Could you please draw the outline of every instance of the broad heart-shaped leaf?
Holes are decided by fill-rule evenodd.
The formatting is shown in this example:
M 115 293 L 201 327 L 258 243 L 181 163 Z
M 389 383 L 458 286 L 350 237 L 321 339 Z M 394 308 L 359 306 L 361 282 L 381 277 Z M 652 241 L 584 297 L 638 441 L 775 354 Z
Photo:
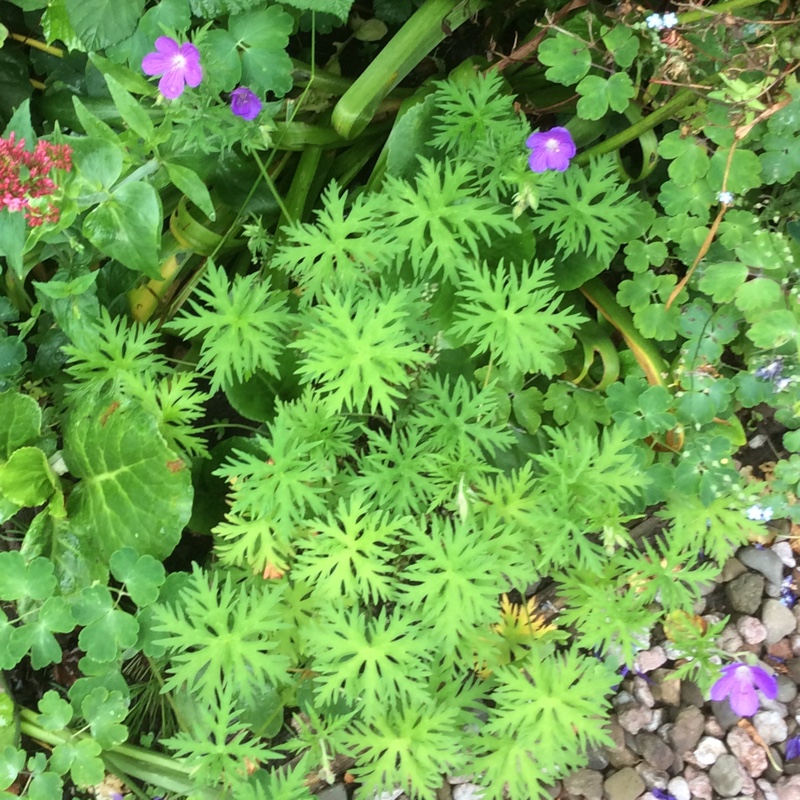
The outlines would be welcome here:
M 237 47 L 237 41 L 228 31 L 221 29 L 215 29 L 207 32 L 199 42 L 198 46 L 200 50 L 204 71 L 210 86 L 219 91 L 228 92 L 235 88 L 241 81 L 242 67 Z
M 72 414 L 65 429 L 63 456 L 71 474 L 81 480 L 67 500 L 67 511 L 73 530 L 85 545 L 95 549 L 99 559 L 106 560 L 119 548 L 130 546 L 141 555 L 149 554 L 161 560 L 172 552 L 191 513 L 192 493 L 190 473 L 183 461 L 168 448 L 158 429 L 157 421 L 133 401 L 110 402 L 107 398 L 99 398 Z
M 293 18 L 277 5 L 272 5 L 265 9 L 238 14 L 230 18 L 229 31 L 239 44 L 246 46 L 242 57 L 243 73 L 243 82 L 257 93 L 270 91 L 280 97 L 286 94 L 292 87 L 292 63 L 286 51 L 290 34 L 293 28 Z
M 50 468 L 44 452 L 37 447 L 24 447 L 15 451 L 5 464 L 0 465 L 0 495 L 22 507 L 33 507 L 44 504 L 58 487 L 58 479 Z
M 32 397 L 14 391 L 0 392 L 0 460 L 6 460 L 14 450 L 24 445 L 31 443 L 39 436 L 41 427 L 41 410 L 38 404 Z
M 732 301 L 748 275 L 748 267 L 740 262 L 721 262 L 708 265 L 704 270 L 698 282 L 698 286 L 701 291 L 708 295 L 717 303 L 728 303 Z
M 91 542 L 85 542 L 77 536 L 68 520 L 56 515 L 52 500 L 47 510 L 39 513 L 33 520 L 24 537 L 21 552 L 27 560 L 43 555 L 54 569 L 56 578 L 61 594 L 66 597 L 73 594 L 79 589 L 96 581 L 106 583 L 108 575 L 107 562 L 102 560 Z
M 70 143 L 73 149 L 73 164 L 77 174 L 83 182 L 83 186 L 79 185 L 79 191 L 84 194 L 94 193 L 109 189 L 119 177 L 123 168 L 123 151 L 116 139 L 112 141 L 91 136 L 87 137 L 75 137 Z
M 134 33 L 144 9 L 145 0 L 66 0 L 67 17 L 75 32 L 89 51 L 97 51 L 122 40 Z
M 542 42 L 539 47 L 537 55 L 541 63 L 549 67 L 545 74 L 546 79 L 569 86 L 578 83 L 587 73 L 591 66 L 591 56 L 586 43 L 569 35 L 559 32 L 553 38 L 549 38 Z
M 151 185 L 141 182 L 133 182 L 122 185 L 112 193 L 111 197 L 88 214 L 83 225 L 83 234 L 104 254 L 115 259 L 130 269 L 143 273 L 152 279 L 160 277 L 158 252 L 162 222 L 162 212 L 157 192 Z

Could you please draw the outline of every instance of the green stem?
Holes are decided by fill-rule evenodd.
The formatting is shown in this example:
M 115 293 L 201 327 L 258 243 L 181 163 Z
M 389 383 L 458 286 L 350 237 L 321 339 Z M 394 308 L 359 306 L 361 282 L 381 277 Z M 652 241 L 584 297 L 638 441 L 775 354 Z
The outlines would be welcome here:
M 659 124 L 671 118 L 676 111 L 691 103 L 697 96 L 692 89 L 680 89 L 666 104 L 627 128 L 603 141 L 576 157 L 573 162 L 579 165 L 586 165 L 591 158 L 615 151 L 649 131 Z
M 679 14 L 679 20 L 681 25 L 702 19 L 706 19 L 712 15 L 717 15 L 731 12 L 759 5 L 764 0 L 727 0 L 712 6 Z

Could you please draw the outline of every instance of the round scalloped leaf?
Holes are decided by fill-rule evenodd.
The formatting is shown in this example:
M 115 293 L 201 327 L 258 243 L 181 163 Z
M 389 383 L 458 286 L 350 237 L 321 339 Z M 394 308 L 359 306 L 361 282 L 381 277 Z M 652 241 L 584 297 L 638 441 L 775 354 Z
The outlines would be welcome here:
M 134 548 L 140 555 L 148 554 L 160 559 L 167 557 L 177 544 L 191 513 L 192 493 L 190 473 L 183 461 L 168 448 L 153 417 L 131 401 L 111 402 L 106 399 L 97 401 L 71 416 L 66 429 L 63 454 L 71 474 L 81 480 L 68 499 L 67 510 L 73 530 L 87 547 L 92 547 L 102 560 L 109 560 L 114 551 L 127 546 Z

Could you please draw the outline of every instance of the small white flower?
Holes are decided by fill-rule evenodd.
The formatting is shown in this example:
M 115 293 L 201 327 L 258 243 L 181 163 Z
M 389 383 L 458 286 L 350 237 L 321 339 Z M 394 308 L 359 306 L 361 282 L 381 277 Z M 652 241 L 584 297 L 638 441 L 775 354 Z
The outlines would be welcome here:
M 655 30 L 660 30 L 664 29 L 664 22 L 662 17 L 658 14 L 652 14 L 647 17 L 645 21 L 648 28 Z
M 760 521 L 769 522 L 773 517 L 774 511 L 770 506 L 764 507 L 757 504 L 748 508 L 745 513 L 749 520 Z
M 662 24 L 664 29 L 670 29 L 676 27 L 678 24 L 678 19 L 676 14 L 672 12 L 668 12 L 663 15 L 662 20 Z
M 731 205 L 734 200 L 734 196 L 732 192 L 728 191 L 723 191 L 718 193 L 717 198 L 718 202 L 727 205 Z

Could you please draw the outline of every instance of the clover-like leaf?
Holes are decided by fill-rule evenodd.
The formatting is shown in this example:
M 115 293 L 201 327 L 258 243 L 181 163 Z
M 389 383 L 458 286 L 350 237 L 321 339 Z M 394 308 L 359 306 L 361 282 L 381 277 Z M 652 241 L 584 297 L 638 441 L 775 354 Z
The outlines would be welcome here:
M 133 548 L 123 548 L 112 555 L 110 562 L 111 572 L 117 580 L 125 584 L 130 597 L 140 609 L 151 604 L 158 598 L 160 586 L 165 582 L 166 573 L 162 563 L 149 555 L 140 556 Z
M 136 644 L 139 627 L 135 618 L 129 614 L 115 608 L 109 590 L 104 586 L 95 585 L 84 589 L 73 604 L 73 615 L 78 623 L 85 626 L 79 636 L 78 643 L 90 659 L 100 662 L 107 662 L 115 660 L 120 652 Z
M 754 322 L 746 332 L 746 336 L 759 348 L 768 349 L 779 347 L 798 336 L 798 320 L 793 312 L 785 309 L 775 311 Z
M 594 75 L 587 76 L 577 85 L 577 91 L 581 96 L 577 104 L 577 112 L 582 119 L 593 120 L 601 119 L 611 109 L 621 113 L 625 111 L 636 92 L 631 79 L 626 73 L 620 72 L 612 75 L 607 79 Z
M 740 262 L 717 262 L 706 267 L 698 283 L 700 290 L 711 297 L 716 303 L 728 303 L 732 301 L 748 276 L 748 267 Z
M 7 551 L 0 553 L 0 599 L 8 601 L 17 601 L 24 598 L 43 600 L 51 595 L 56 585 L 53 565 L 49 560 L 43 557 L 36 557 L 29 564 L 19 551 Z
M 664 136 L 659 143 L 658 148 L 659 155 L 671 161 L 668 170 L 670 178 L 679 186 L 684 187 L 690 185 L 707 174 L 709 169 L 710 161 L 706 148 L 696 136 L 683 136 L 680 131 L 672 131 Z
M 164 559 L 173 550 L 191 513 L 192 493 L 190 473 L 183 461 L 168 448 L 158 428 L 158 421 L 133 401 L 112 402 L 100 398 L 77 409 L 66 426 L 63 456 L 72 475 L 81 479 L 68 498 L 67 507 L 72 529 L 85 546 L 94 550 L 99 559 L 107 560 L 120 547 L 131 546 L 140 554 Z
M 96 687 L 84 698 L 81 704 L 81 712 L 85 720 L 89 723 L 92 735 L 104 750 L 123 743 L 127 738 L 127 727 L 121 723 L 127 715 L 127 704 L 121 692 L 117 691 L 110 691 L 103 687 Z
M 758 277 L 740 285 L 735 295 L 735 306 L 747 314 L 751 312 L 758 312 L 778 306 L 783 302 L 783 291 L 779 283 L 771 278 L 763 277 Z
M 53 690 L 48 690 L 39 701 L 38 707 L 40 712 L 37 720 L 38 724 L 47 729 L 53 731 L 62 731 L 68 724 L 73 716 L 73 710 L 71 704 L 59 695 L 59 693 Z
M 541 63 L 550 68 L 545 71 L 546 79 L 569 86 L 578 83 L 587 73 L 591 66 L 591 57 L 587 43 L 573 36 L 559 32 L 553 37 L 547 39 L 540 44 L 537 55 Z
M 47 599 L 39 610 L 37 615 L 24 624 L 16 628 L 10 635 L 10 644 L 12 648 L 30 650 L 32 667 L 40 669 L 52 663 L 59 663 L 63 656 L 61 647 L 53 633 L 68 633 L 74 629 L 75 623 L 69 605 L 62 597 L 52 597 Z
M 105 767 L 100 755 L 102 749 L 99 743 L 91 738 L 72 739 L 57 745 L 53 750 L 50 760 L 50 768 L 59 775 L 65 775 L 69 770 L 71 778 L 76 785 L 86 787 L 96 785 L 102 781 L 105 775 Z M 58 795 L 50 795 L 49 800 L 60 795 L 60 791 Z

